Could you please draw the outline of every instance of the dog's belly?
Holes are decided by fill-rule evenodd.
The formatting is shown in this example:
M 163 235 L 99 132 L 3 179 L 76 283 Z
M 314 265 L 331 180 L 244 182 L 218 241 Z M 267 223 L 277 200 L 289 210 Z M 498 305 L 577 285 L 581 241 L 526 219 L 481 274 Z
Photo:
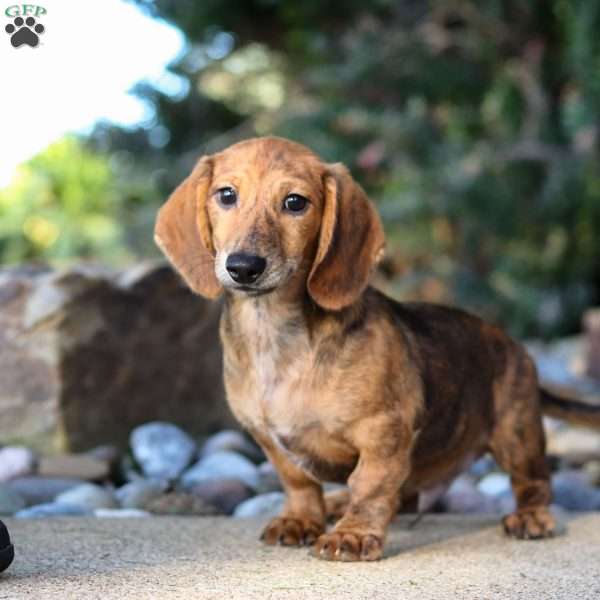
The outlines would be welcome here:
M 323 440 L 319 432 L 306 432 L 295 435 L 278 434 L 276 430 L 271 430 L 271 437 L 277 446 L 287 455 L 289 459 L 302 469 L 312 478 L 318 481 L 325 482 L 345 483 L 357 464 L 358 457 L 352 450 L 339 443 L 335 443 L 331 439 L 327 441 Z
M 355 468 L 358 458 L 356 451 L 336 435 L 334 426 L 327 428 L 328 419 L 308 405 L 287 386 L 277 386 L 271 389 L 269 395 L 252 393 L 243 396 L 230 392 L 234 386 L 229 385 L 228 401 L 233 413 L 243 426 L 259 440 L 267 435 L 274 444 L 292 462 L 303 469 L 310 477 L 317 480 L 344 483 Z
M 422 491 L 440 485 L 448 484 L 458 475 L 466 469 L 478 458 L 486 452 L 488 445 L 488 433 L 486 429 L 474 423 L 465 427 L 459 435 L 456 430 L 448 437 L 443 436 L 438 438 L 423 436 L 417 443 L 413 453 L 410 475 L 404 485 L 404 489 L 412 493 Z

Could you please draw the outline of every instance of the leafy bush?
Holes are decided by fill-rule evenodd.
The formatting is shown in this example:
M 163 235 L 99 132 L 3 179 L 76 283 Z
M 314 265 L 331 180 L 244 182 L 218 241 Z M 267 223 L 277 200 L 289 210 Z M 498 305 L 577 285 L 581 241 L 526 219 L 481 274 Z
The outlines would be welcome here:
M 148 251 L 151 241 L 136 244 L 136 236 L 147 238 L 150 219 L 144 219 L 143 204 L 156 196 L 153 187 L 135 178 L 128 169 L 127 177 L 121 174 L 116 157 L 110 158 L 86 148 L 83 142 L 74 137 L 67 137 L 53 144 L 22 166 L 11 184 L 0 192 L 0 254 L 4 263 L 38 259 L 62 262 L 76 257 L 101 260 L 112 263 L 120 263 Z

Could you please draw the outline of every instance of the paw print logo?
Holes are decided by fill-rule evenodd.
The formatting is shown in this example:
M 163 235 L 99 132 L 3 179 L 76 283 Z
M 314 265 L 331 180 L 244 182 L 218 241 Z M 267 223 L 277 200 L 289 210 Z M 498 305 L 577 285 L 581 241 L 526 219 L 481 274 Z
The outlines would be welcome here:
M 36 20 L 30 16 L 25 20 L 21 17 L 16 17 L 13 22 L 15 24 L 10 24 L 6 25 L 5 30 L 7 34 L 11 35 L 10 40 L 12 45 L 16 48 L 25 44 L 35 48 L 39 43 L 39 34 L 42 34 L 46 30 L 42 24 L 36 24 Z

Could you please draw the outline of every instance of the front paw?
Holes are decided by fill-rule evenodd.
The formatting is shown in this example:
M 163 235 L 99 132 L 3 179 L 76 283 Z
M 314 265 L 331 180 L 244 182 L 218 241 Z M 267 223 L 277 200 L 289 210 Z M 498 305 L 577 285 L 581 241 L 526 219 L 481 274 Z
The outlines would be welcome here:
M 370 534 L 361 534 L 340 531 L 321 535 L 318 539 L 312 551 L 313 555 L 321 559 L 337 561 L 373 561 L 381 558 L 383 549 L 383 541 L 381 537 Z
M 324 526 L 309 519 L 285 517 L 278 517 L 271 520 L 262 533 L 261 539 L 267 544 L 272 545 L 280 544 L 286 546 L 293 546 L 312 545 L 324 531 Z
M 502 523 L 506 534 L 519 539 L 530 539 L 532 540 L 553 537 L 556 527 L 556 521 L 547 507 L 543 506 L 531 509 L 523 510 L 519 510 L 503 518 Z

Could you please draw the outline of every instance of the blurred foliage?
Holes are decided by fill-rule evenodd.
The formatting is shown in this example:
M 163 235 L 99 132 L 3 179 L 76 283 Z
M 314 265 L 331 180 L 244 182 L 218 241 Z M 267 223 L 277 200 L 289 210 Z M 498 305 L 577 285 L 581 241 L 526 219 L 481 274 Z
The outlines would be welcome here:
M 72 136 L 51 145 L 41 153 L 20 167 L 19 172 L 8 187 L 0 191 L 0 255 L 5 262 L 12 262 L 42 258 L 61 261 L 74 257 L 103 260 L 118 263 L 149 250 L 148 232 L 153 220 L 154 207 L 146 205 L 148 198 L 155 194 L 155 187 L 147 184 L 141 176 L 137 182 L 132 175 L 132 169 L 128 168 L 125 176 L 122 170 L 122 157 L 117 153 L 111 158 L 88 149 L 82 142 Z
M 515 335 L 559 335 L 578 330 L 581 312 L 587 305 L 600 303 L 600 164 L 599 160 L 600 66 L 600 0 L 403 0 L 286 2 L 282 0 L 131 0 L 147 12 L 180 28 L 189 44 L 170 66 L 170 86 L 158 89 L 143 82 L 133 91 L 155 108 L 155 119 L 131 131 L 100 123 L 88 143 L 89 161 L 99 153 L 110 156 L 107 179 L 93 182 L 95 217 L 111 217 L 101 241 L 58 243 L 50 255 L 99 252 L 99 244 L 134 255 L 146 252 L 139 239 L 150 239 L 151 212 L 190 168 L 199 153 L 215 151 L 245 137 L 274 133 L 304 142 L 326 159 L 345 162 L 378 204 L 388 232 L 389 253 L 382 267 L 385 288 L 396 297 L 456 303 L 508 327 Z M 23 233 L 24 218 L 13 216 L 15 235 L 3 255 L 20 258 L 46 253 Z M 42 215 L 30 190 L 29 208 L 20 208 L 22 215 Z M 85 220 L 71 207 L 72 224 Z M 69 202 L 55 195 L 55 210 Z M 128 230 L 139 232 L 127 240 Z M 135 191 L 135 182 L 146 182 Z

